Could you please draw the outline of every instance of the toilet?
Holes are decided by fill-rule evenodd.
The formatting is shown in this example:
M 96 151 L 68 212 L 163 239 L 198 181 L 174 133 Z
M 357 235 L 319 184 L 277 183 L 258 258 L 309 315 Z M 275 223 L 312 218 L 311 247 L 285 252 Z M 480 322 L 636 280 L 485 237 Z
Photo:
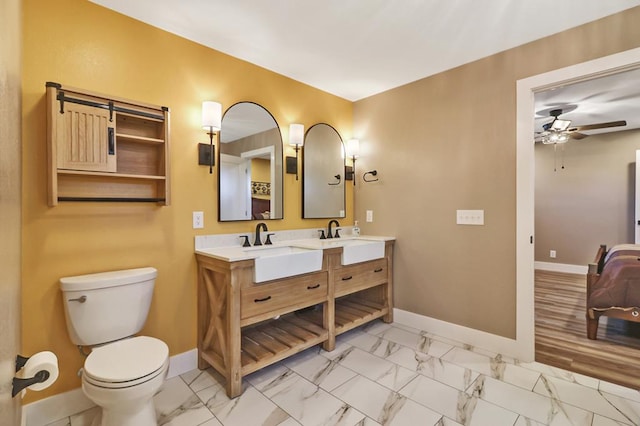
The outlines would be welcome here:
M 157 426 L 153 397 L 165 381 L 169 364 L 169 351 L 166 343 L 153 337 L 133 336 L 141 330 L 146 320 L 152 297 L 157 272 L 156 268 L 146 267 L 61 278 L 60 280 L 68 332 L 72 342 L 80 347 L 93 347 L 82 368 L 82 389 L 86 396 L 102 409 L 102 415 L 94 419 L 93 426 Z

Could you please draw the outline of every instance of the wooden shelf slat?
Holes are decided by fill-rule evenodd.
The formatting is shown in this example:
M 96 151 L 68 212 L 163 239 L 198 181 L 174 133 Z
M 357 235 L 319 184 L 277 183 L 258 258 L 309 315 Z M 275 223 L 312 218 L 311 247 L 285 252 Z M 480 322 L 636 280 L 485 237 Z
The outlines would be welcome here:
M 294 315 L 287 316 L 285 320 L 316 335 L 321 335 L 325 331 L 322 327 L 317 325 L 312 322 L 307 321 Z
M 117 115 L 130 117 L 138 119 L 140 118 L 140 115 L 135 114 L 131 114 L 124 112 L 121 111 L 117 113 L 119 114 Z M 148 121 L 152 121 L 160 123 L 162 123 L 166 120 L 160 118 L 156 118 L 148 116 L 145 116 L 144 119 Z M 164 113 L 161 111 L 153 111 L 153 110 L 149 113 L 154 113 L 159 115 L 160 116 Z
M 269 326 L 264 326 L 259 328 L 260 331 L 285 344 L 290 347 L 294 347 L 304 342 L 304 340 L 283 331 L 277 328 Z
M 165 142 L 163 139 L 147 137 L 140 136 L 122 133 L 116 133 L 116 138 L 145 143 L 158 144 L 164 144 Z
M 293 335 L 306 341 L 313 338 L 317 336 L 317 335 L 311 332 L 304 328 L 299 327 L 294 324 L 284 321 L 279 321 L 275 326 Z
M 350 298 L 346 298 L 341 300 L 340 302 L 369 312 L 371 313 L 375 312 L 384 308 L 384 304 L 374 302 L 372 301 L 357 297 Z
M 117 178 L 135 179 L 158 180 L 166 180 L 166 176 L 149 175 L 127 174 L 118 173 L 100 172 L 85 171 L 71 170 L 58 169 L 57 173 L 67 175 L 90 176 L 102 177 Z
M 248 338 L 260 345 L 264 347 L 272 353 L 276 353 L 290 349 L 291 347 L 268 335 L 257 330 L 253 330 L 245 334 Z
M 252 358 L 259 362 L 269 357 L 273 356 L 273 352 L 269 351 L 264 347 L 245 336 L 243 336 L 241 340 L 242 351 Z

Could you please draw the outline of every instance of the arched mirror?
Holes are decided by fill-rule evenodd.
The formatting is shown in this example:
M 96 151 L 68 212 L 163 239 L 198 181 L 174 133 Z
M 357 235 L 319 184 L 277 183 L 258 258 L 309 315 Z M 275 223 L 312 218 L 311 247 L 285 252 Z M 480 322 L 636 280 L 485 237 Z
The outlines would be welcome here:
M 345 162 L 344 147 L 342 139 L 336 130 L 328 124 L 320 123 L 309 128 L 305 136 L 303 148 L 303 218 L 345 218 Z
M 218 154 L 218 201 L 219 221 L 283 219 L 283 145 L 279 127 L 273 116 L 263 107 L 253 102 L 240 102 L 230 107 L 223 116 L 221 125 Z

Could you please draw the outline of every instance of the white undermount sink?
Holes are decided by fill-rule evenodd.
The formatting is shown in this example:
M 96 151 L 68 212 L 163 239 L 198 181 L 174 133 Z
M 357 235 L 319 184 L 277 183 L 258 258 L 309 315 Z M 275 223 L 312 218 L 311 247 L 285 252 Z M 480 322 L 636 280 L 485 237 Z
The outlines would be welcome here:
M 294 246 L 276 246 L 272 247 L 251 248 L 244 251 L 256 256 L 254 270 L 254 282 L 258 283 L 261 282 L 318 271 L 322 268 L 323 251 L 319 249 L 313 249 Z

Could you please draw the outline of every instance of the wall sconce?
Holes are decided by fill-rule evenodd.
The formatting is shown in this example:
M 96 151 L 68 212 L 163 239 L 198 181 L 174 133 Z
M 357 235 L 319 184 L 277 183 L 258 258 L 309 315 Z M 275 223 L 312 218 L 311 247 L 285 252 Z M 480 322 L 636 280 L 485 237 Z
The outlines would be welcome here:
M 287 157 L 287 172 L 291 173 L 290 171 L 295 167 L 296 180 L 298 180 L 298 153 L 299 149 L 303 146 L 304 142 L 304 126 L 301 124 L 290 124 L 289 129 L 289 145 L 294 146 L 296 154 L 295 163 L 288 159 L 294 160 L 293 157 Z
M 202 102 L 202 128 L 206 130 L 210 140 L 209 146 L 201 143 L 199 145 L 199 165 L 209 165 L 209 173 L 212 174 L 212 170 L 214 163 L 214 154 L 213 137 L 221 128 L 222 108 L 221 103 L 209 101 Z
M 347 141 L 346 152 L 347 156 L 351 157 L 352 161 L 352 170 L 350 173 L 352 174 L 353 184 L 355 187 L 356 179 L 355 180 L 356 171 L 355 166 L 356 160 L 359 156 L 359 139 L 351 139 Z

